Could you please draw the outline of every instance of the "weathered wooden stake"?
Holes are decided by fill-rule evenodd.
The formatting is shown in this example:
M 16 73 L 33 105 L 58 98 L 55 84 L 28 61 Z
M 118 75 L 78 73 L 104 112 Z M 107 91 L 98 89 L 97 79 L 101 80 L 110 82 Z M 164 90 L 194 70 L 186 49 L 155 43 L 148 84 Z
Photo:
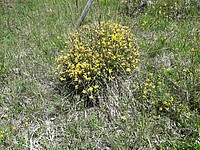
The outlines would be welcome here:
M 91 5 L 94 0 L 88 0 L 88 1 L 79 19 L 76 27 L 77 28 L 80 26 L 84 19 Z

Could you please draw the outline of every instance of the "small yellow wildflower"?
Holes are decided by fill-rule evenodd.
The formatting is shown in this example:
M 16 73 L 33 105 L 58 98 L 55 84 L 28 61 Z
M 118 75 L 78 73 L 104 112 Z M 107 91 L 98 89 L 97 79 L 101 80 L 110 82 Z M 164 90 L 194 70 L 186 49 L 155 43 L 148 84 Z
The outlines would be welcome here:
M 75 84 L 75 88 L 77 91 L 79 86 L 77 84 L 76 86 Z
M 143 21 L 142 26 L 144 26 L 148 23 L 146 21 Z
M 183 69 L 183 72 L 187 72 L 187 70 L 185 69 Z
M 91 79 L 91 77 L 86 78 L 87 81 L 90 81 Z
M 189 118 L 191 114 L 192 113 L 188 112 L 186 114 Z
M 58 70 L 61 66 L 60 63 L 57 67 Z
M 63 59 L 63 57 L 61 56 L 56 59 L 57 63 Z
M 162 111 L 163 109 L 164 108 L 160 107 L 159 110 Z
M 191 48 L 191 51 L 194 52 L 196 50 L 193 48 Z
M 61 75 L 66 73 L 62 71 L 59 72 L 60 74 Z
M 149 73 L 150 76 L 153 76 L 153 73 Z
M 61 77 L 60 80 L 62 81 L 66 81 L 66 78 Z
M 157 117 L 159 120 L 161 116 L 159 115 Z
M 96 85 L 92 87 L 95 89 L 98 89 L 99 87 L 100 86 Z
M 58 75 L 58 72 L 55 72 L 55 75 Z
M 76 77 L 74 80 L 76 82 L 80 80 Z
M 113 72 L 112 69 L 108 69 L 108 72 L 111 73 Z
M 0 134 L 0 139 L 3 139 L 4 138 L 4 134 Z
M 171 70 L 171 68 L 169 68 L 165 69 L 166 72 L 170 72 Z
M 128 120 L 127 119 L 126 116 L 122 115 L 124 116 L 121 116 L 121 120 L 124 121 Z
M 93 87 L 91 87 L 87 90 L 91 92 L 93 91 Z
M 83 90 L 82 93 L 85 94 L 88 92 L 85 90 Z
M 3 118 L 7 119 L 8 117 L 9 116 L 5 114 L 4 113 Z
M 174 100 L 174 99 L 171 95 L 170 100 L 172 103 Z
M 159 81 L 158 84 L 159 85 L 163 84 Z
M 165 110 L 169 111 L 169 107 L 165 107 Z
M 127 67 L 126 72 L 130 72 L 131 70 L 132 69 L 128 68 Z
M 90 100 L 94 99 L 93 95 L 92 95 L 88 97 L 90 98 L 88 99 L 92 99 Z
M 30 124 L 27 122 L 25 122 L 25 126 L 28 126 Z
M 148 82 L 152 81 L 151 80 L 147 78 L 146 81 Z
M 140 67 L 136 66 L 135 69 L 138 70 L 139 68 Z
M 146 89 L 145 91 L 144 89 L 143 94 L 146 95 L 147 93 Z
M 167 97 L 170 97 L 170 93 L 165 93 L 166 98 Z
M 11 129 L 16 130 L 16 126 L 12 126 L 14 127 Z
M 163 105 L 168 105 L 167 101 L 162 101 Z

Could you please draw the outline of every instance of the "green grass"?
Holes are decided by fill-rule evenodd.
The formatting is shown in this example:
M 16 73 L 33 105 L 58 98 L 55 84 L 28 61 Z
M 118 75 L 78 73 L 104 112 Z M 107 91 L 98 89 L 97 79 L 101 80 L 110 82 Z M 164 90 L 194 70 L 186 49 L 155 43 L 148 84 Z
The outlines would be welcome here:
M 130 75 L 120 77 L 108 84 L 101 91 L 105 93 L 100 96 L 100 107 L 85 108 L 82 99 L 74 94 L 75 101 L 71 101 L 71 97 L 57 91 L 57 80 L 54 74 L 56 70 L 56 58 L 60 53 L 60 48 L 64 48 L 62 43 L 70 33 L 74 32 L 77 21 L 87 1 L 79 0 L 78 8 L 74 0 L 64 0 L 58 1 L 54 0 L 32 1 L 21 0 L 15 1 L 10 0 L 5 3 L 0 4 L 0 115 L 0 149 L 98 149 L 200 149 L 199 135 L 200 127 L 199 113 L 200 95 L 200 86 L 199 17 L 199 1 L 191 0 L 187 3 L 183 0 L 177 1 L 178 5 L 177 9 L 168 10 L 169 18 L 165 17 L 163 5 L 165 1 L 171 6 L 175 4 L 172 0 L 161 0 L 154 3 L 155 10 L 148 4 L 142 11 L 136 12 L 141 5 L 137 2 L 136 8 L 129 7 L 129 13 L 125 14 L 123 10 L 124 6 L 132 6 L 134 2 L 120 4 L 120 0 L 103 0 L 95 1 L 82 25 L 93 23 L 100 20 L 105 21 L 110 20 L 130 27 L 140 49 L 140 65 L 139 70 Z M 171 103 L 168 108 L 164 101 Z M 158 12 L 162 8 L 161 14 Z

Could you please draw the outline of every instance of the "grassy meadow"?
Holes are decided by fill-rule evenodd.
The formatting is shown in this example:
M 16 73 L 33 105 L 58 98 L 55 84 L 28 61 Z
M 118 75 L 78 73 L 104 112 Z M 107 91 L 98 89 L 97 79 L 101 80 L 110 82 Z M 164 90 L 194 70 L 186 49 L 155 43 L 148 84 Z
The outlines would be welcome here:
M 93 26 L 94 23 L 111 21 L 129 28 L 135 39 L 139 53 L 138 66 L 110 80 L 101 87 L 98 94 L 99 100 L 97 105 L 89 107 L 85 105 L 85 100 L 74 91 L 70 92 L 61 82 L 56 74 L 58 70 L 57 61 L 62 52 L 68 50 L 65 44 L 67 38 L 72 34 L 77 32 L 76 24 L 88 0 L 9 0 L 0 2 L 0 149 L 24 150 L 29 149 L 33 150 L 42 149 L 54 150 L 61 149 L 121 149 L 174 150 L 200 150 L 200 37 L 200 2 L 196 0 L 155 0 L 149 1 L 129 0 L 94 0 L 90 9 L 78 32 L 82 32 L 84 26 Z

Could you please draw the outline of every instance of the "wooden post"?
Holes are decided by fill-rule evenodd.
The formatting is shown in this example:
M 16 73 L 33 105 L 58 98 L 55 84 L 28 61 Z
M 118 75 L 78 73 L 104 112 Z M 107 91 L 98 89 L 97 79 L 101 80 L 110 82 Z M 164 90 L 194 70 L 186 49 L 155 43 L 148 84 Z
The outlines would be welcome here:
M 84 19 L 93 1 L 94 0 L 88 0 L 88 1 L 79 19 L 76 27 L 77 28 L 80 26 Z

